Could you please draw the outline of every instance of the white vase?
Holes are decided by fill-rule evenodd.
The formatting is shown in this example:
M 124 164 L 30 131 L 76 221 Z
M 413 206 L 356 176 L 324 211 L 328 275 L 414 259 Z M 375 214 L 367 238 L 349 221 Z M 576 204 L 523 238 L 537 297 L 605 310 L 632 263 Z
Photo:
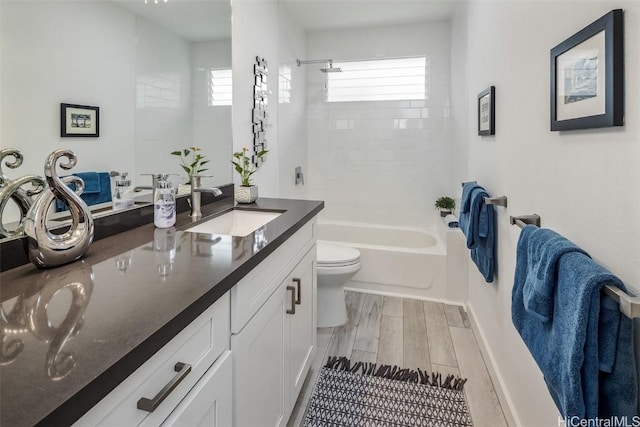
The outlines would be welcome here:
M 177 195 L 191 194 L 191 184 L 179 184 L 177 190 Z
M 248 187 L 244 186 L 235 186 L 235 199 L 237 203 L 253 203 L 258 197 L 258 187 L 254 185 Z

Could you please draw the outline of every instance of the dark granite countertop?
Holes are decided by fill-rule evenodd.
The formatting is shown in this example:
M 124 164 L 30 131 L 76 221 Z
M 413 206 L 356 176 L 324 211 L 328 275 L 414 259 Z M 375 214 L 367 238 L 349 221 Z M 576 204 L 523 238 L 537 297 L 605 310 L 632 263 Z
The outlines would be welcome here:
M 261 198 L 254 204 L 236 206 L 241 209 L 283 211 L 281 215 L 254 233 L 241 237 L 195 233 L 180 231 L 193 225 L 187 214 L 179 214 L 175 229 L 157 229 L 150 224 L 95 242 L 81 261 L 49 270 L 41 270 L 30 264 L 9 270 L 0 275 L 1 326 L 0 371 L 0 425 L 16 427 L 35 425 L 70 425 L 112 390 L 323 208 L 323 202 Z M 229 199 L 203 206 L 203 222 L 233 207 L 233 202 Z

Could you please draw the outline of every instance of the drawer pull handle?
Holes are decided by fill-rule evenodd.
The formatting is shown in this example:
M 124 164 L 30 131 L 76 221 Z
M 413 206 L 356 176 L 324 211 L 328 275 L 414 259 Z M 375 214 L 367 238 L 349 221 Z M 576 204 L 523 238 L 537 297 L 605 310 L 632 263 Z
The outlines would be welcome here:
M 291 302 L 290 309 L 287 309 L 286 312 L 288 314 L 295 314 L 295 293 L 296 291 L 294 286 L 287 286 L 286 289 L 292 293 L 291 298 Z
M 179 362 L 175 365 L 174 369 L 177 373 L 168 384 L 165 385 L 152 400 L 144 397 L 140 398 L 137 403 L 137 408 L 144 411 L 153 412 L 175 388 L 191 371 L 191 365 Z
M 299 278 L 293 278 L 293 282 L 297 284 L 297 296 L 295 302 L 295 304 L 301 305 L 301 279 Z

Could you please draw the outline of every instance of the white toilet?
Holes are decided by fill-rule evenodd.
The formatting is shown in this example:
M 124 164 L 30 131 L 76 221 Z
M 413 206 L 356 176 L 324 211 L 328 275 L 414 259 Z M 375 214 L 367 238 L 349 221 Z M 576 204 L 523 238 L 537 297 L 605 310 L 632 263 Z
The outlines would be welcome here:
M 361 269 L 360 252 L 356 249 L 346 246 L 327 243 L 322 241 L 317 241 L 317 327 L 333 327 L 345 324 L 347 320 L 345 297 L 343 286 Z

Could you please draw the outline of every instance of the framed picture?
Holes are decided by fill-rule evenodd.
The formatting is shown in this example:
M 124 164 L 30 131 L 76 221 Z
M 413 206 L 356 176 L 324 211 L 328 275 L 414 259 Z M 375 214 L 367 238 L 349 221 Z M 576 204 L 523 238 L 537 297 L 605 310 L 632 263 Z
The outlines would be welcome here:
M 550 119 L 552 131 L 620 126 L 624 125 L 623 48 L 623 10 L 617 9 L 610 12 L 586 27 L 555 47 L 550 52 L 550 98 L 551 104 Z
M 60 127 L 61 137 L 99 137 L 99 107 L 60 103 Z
M 495 135 L 495 87 L 491 86 L 478 94 L 477 108 L 478 110 L 478 135 L 484 136 L 489 135 Z

